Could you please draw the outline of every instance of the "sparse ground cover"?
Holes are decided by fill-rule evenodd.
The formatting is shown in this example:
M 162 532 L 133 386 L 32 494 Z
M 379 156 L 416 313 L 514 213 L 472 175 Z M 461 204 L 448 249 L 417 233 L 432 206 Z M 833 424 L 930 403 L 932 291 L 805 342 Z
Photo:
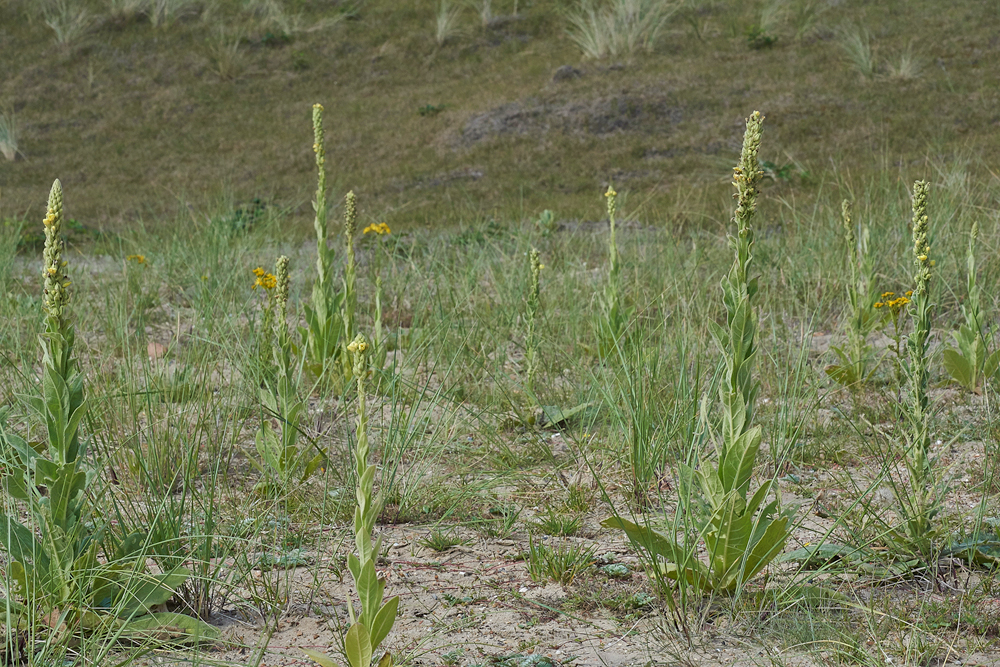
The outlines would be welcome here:
M 824 203 L 801 210 L 747 177 L 731 236 L 695 229 L 679 234 L 637 223 L 617 191 L 590 200 L 612 217 L 598 224 L 493 221 L 452 231 L 357 227 L 354 198 L 322 228 L 325 266 L 315 269 L 317 246 L 286 235 L 287 214 L 265 207 L 248 229 L 221 217 L 203 224 L 133 229 L 47 258 L 45 299 L 39 299 L 38 255 L 14 223 L 4 226 L 3 369 L 8 517 L 44 538 L 50 490 L 34 472 L 15 483 L 25 447 L 60 460 L 50 414 L 79 403 L 72 392 L 53 404 L 27 400 L 59 384 L 38 383 L 38 343 L 70 338 L 85 382 L 86 415 L 79 424 L 85 492 L 76 511 L 93 555 L 66 571 L 76 587 L 39 597 L 23 584 L 23 562 L 40 562 L 8 537 L 4 587 L 12 601 L 6 659 L 113 664 L 305 664 L 304 648 L 335 656 L 365 616 L 348 613 L 366 575 L 352 555 L 369 549 L 396 621 L 381 646 L 397 660 L 414 664 L 641 663 L 842 664 L 993 664 L 998 617 L 992 566 L 997 561 L 995 443 L 994 295 L 974 287 L 995 283 L 996 184 L 967 178 L 936 179 L 928 186 L 889 180 L 832 184 Z M 984 370 L 975 384 L 942 362 L 974 312 L 981 324 Z M 925 290 L 934 315 L 925 351 L 913 342 L 922 324 L 914 262 L 933 269 Z M 715 498 L 692 476 L 715 468 L 734 490 Z M 66 213 L 57 197 L 47 218 L 47 248 L 56 248 L 52 221 Z M 98 596 L 108 568 L 116 568 L 116 593 Z M 715 564 L 719 535 L 740 546 Z M 746 152 L 736 175 L 761 173 Z M 726 450 L 739 453 L 738 473 L 727 473 Z M 746 403 L 720 400 L 730 383 Z M 724 304 L 718 285 L 725 275 L 731 299 Z M 314 162 L 324 167 L 321 131 Z M 371 342 L 346 347 L 357 331 Z M 355 487 L 368 498 L 357 515 Z M 357 541 L 373 527 L 377 544 Z M 327 350 L 318 365 L 308 350 Z
M 622 114 L 622 98 L 517 97 L 440 131 L 434 159 L 490 159 L 495 191 L 480 191 L 422 166 L 411 175 L 427 189 L 426 216 L 390 212 L 414 192 L 378 189 L 418 154 L 400 150 L 382 174 L 358 152 L 344 161 L 344 138 L 366 121 L 386 132 L 392 122 L 345 112 L 365 94 L 314 106 L 311 139 L 304 101 L 278 130 L 304 163 L 275 176 L 270 193 L 235 182 L 220 187 L 228 201 L 185 206 L 173 219 L 147 186 L 116 200 L 96 179 L 56 181 L 46 206 L 41 185 L 89 149 L 68 146 L 48 163 L 27 147 L 35 130 L 22 105 L 3 116 L 14 157 L 2 163 L 4 216 L 0 232 L 0 432 L 4 505 L 0 532 L 6 664 L 633 665 L 998 664 L 1000 611 L 994 576 L 1000 553 L 996 465 L 998 184 L 991 149 L 962 141 L 921 115 L 888 115 L 887 145 L 876 162 L 846 113 L 810 141 L 838 166 L 813 170 L 767 159 L 787 140 L 794 114 L 780 104 L 764 121 L 739 105 L 740 126 L 718 159 L 678 166 L 665 193 L 610 166 L 649 138 L 691 139 L 699 129 L 655 100 Z M 890 29 L 831 21 L 838 4 L 772 3 L 737 11 L 725 4 L 684 6 L 664 14 L 637 0 L 630 15 L 598 8 L 574 23 L 544 2 L 512 8 L 439 4 L 439 22 L 407 37 L 410 58 L 427 44 L 425 84 L 463 67 L 529 62 L 521 47 L 577 54 L 596 29 L 647 17 L 624 69 L 599 58 L 550 82 L 550 62 L 536 74 L 546 87 L 581 85 L 598 76 L 656 79 L 678 38 L 694 48 L 754 61 L 785 45 L 787 55 L 837 58 L 845 87 L 875 110 L 903 89 L 928 101 L 943 82 L 914 65 L 919 41 L 894 62 L 876 47 L 900 37 Z M 167 42 L 162 55 L 227 20 L 270 31 L 259 42 L 225 33 L 206 48 L 214 94 L 275 69 L 245 70 L 247 63 L 334 33 L 344 38 L 337 51 L 373 34 L 434 10 L 420 3 L 392 14 L 378 4 L 121 2 L 10 4 L 0 9 L 25 24 L 2 38 L 16 41 L 35 31 L 61 68 L 147 33 Z M 511 187 L 534 175 L 517 156 L 550 142 L 579 186 L 554 196 L 548 185 L 514 206 Z M 123 211 L 101 234 L 75 220 L 100 198 Z M 503 58 L 480 43 L 510 24 L 530 30 Z M 937 63 L 952 87 L 994 76 L 946 63 Z M 38 195 L 39 215 L 9 214 L 9 192 Z M 312 239 L 304 234 L 302 199 L 318 171 Z M 449 116 L 448 103 L 420 105 L 413 126 Z M 940 20 L 973 22 L 983 6 L 972 3 Z M 845 9 L 851 18 L 894 15 L 891 7 Z M 179 149 L 206 175 L 219 166 Z M 46 74 L 23 66 L 12 81 Z M 150 222 L 124 224 L 143 206 Z M 452 227 L 395 223 L 458 220 Z M 804 84 L 774 80 L 773 92 Z

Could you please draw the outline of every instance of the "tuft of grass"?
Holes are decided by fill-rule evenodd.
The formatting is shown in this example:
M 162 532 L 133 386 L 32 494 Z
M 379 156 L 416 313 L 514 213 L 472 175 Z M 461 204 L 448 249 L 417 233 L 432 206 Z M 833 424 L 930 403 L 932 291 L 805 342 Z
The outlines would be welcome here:
M 461 6 L 456 4 L 452 4 L 451 0 L 440 0 L 437 9 L 435 17 L 435 41 L 438 46 L 443 46 L 451 39 L 457 37 L 463 32 L 459 22 L 461 11 Z
M 890 78 L 902 81 L 909 81 L 917 79 L 921 76 L 924 64 L 922 58 L 913 52 L 913 46 L 911 42 L 904 51 L 899 56 L 898 64 L 891 63 L 887 63 L 887 69 Z
M 432 550 L 436 552 L 444 552 L 449 550 L 454 547 L 466 544 L 467 540 L 462 539 L 452 532 L 446 531 L 433 530 L 426 536 L 418 540 L 417 544 L 421 546 Z
M 494 18 L 492 6 L 492 0 L 470 0 L 470 4 L 479 16 L 482 27 L 484 28 L 488 27 Z
M 53 0 L 43 11 L 44 23 L 53 31 L 56 43 L 66 48 L 77 41 L 93 27 L 95 18 L 86 8 L 74 0 Z
M 547 513 L 531 524 L 533 528 L 542 533 L 549 535 L 563 537 L 567 537 L 575 535 L 579 530 L 581 526 L 581 521 L 580 517 L 561 514 L 549 509 Z
M 529 546 L 526 565 L 530 576 L 534 582 L 543 582 L 548 580 L 565 585 L 570 584 L 580 574 L 594 563 L 595 548 L 580 544 L 553 547 L 540 543 L 535 543 L 533 539 L 529 539 Z
M 19 147 L 20 128 L 16 117 L 13 112 L 0 112 L 0 152 L 7 161 L 14 161 L 19 151 Z
M 155 28 L 172 26 L 182 17 L 194 15 L 199 12 L 200 6 L 197 0 L 149 0 L 149 5 L 146 11 L 151 25 Z
M 853 68 L 865 78 L 870 79 L 876 74 L 877 63 L 871 41 L 870 33 L 866 28 L 850 25 L 845 25 L 840 29 L 838 42 Z
M 233 80 L 239 76 L 243 68 L 243 61 L 242 45 L 243 37 L 242 33 L 229 34 L 225 29 L 218 29 L 208 41 L 207 54 L 215 72 L 222 80 Z
M 566 32 L 582 52 L 585 58 L 602 59 L 606 57 L 631 56 L 641 51 L 653 51 L 663 29 L 678 10 L 677 6 L 664 0 L 612 0 L 603 7 L 594 6 L 593 0 L 581 0 L 576 9 L 567 13 L 566 18 L 570 26 Z

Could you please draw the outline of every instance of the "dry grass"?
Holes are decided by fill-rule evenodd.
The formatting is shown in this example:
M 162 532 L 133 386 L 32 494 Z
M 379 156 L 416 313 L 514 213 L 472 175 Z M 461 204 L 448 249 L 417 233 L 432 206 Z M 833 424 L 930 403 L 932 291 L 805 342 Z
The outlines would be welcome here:
M 13 162 L 18 154 L 19 130 L 17 120 L 13 113 L 5 112 L 0 112 L 0 152 L 7 161 Z

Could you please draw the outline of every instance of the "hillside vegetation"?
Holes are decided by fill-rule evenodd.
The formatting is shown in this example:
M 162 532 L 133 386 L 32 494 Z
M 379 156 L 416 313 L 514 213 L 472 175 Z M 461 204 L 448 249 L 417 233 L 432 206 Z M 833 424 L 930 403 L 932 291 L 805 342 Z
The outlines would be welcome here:
M 331 178 L 336 194 L 354 188 L 362 203 L 362 218 L 398 225 L 437 225 L 489 218 L 529 219 L 550 208 L 560 220 L 599 218 L 598 194 L 610 183 L 631 196 L 625 211 L 644 221 L 699 225 L 729 215 L 726 171 L 738 155 L 744 117 L 754 108 L 767 116 L 769 141 L 762 154 L 768 199 L 811 198 L 828 183 L 865 182 L 872 171 L 887 171 L 904 183 L 928 174 L 996 173 L 1000 119 L 1000 37 L 991 0 L 911 1 L 768 0 L 764 2 L 687 2 L 667 20 L 649 51 L 587 59 L 568 32 L 577 5 L 566 0 L 510 0 L 452 5 L 453 25 L 437 31 L 438 3 L 431 0 L 284 0 L 169 0 L 162 14 L 138 11 L 141 0 L 8 0 L 0 5 L 0 114 L 18 130 L 16 160 L 0 160 L 0 217 L 37 219 L 52 177 L 63 179 L 74 219 L 90 228 L 120 229 L 139 218 L 149 221 L 220 214 L 256 199 L 291 210 L 303 224 L 310 216 L 312 158 L 309 113 L 314 101 L 324 104 L 328 113 Z

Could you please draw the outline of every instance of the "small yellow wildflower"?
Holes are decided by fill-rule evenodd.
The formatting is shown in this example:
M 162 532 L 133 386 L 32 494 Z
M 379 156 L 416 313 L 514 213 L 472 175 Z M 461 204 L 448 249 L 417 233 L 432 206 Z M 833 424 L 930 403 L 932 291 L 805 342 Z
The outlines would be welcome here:
M 391 233 L 391 231 L 387 224 L 383 222 L 384 223 L 373 223 L 369 225 L 363 230 L 363 234 L 367 234 L 373 232 L 380 236 L 387 235 Z
M 873 304 L 873 307 L 877 309 L 880 308 L 881 308 L 886 305 L 885 303 L 881 302 L 877 302 Z
M 890 299 L 895 296 L 895 292 L 885 292 L 881 294 L 881 299 L 886 300 Z
M 131 255 L 126 257 L 126 261 L 134 261 L 138 264 L 146 264 L 146 256 L 139 254 Z
M 911 297 L 913 295 L 913 291 L 911 290 L 910 290 L 905 293 L 906 298 L 907 297 Z
M 267 291 L 274 289 L 277 285 L 277 278 L 272 274 L 264 271 L 262 267 L 258 267 L 253 270 L 253 274 L 257 277 L 252 286 L 254 290 L 260 287 Z

